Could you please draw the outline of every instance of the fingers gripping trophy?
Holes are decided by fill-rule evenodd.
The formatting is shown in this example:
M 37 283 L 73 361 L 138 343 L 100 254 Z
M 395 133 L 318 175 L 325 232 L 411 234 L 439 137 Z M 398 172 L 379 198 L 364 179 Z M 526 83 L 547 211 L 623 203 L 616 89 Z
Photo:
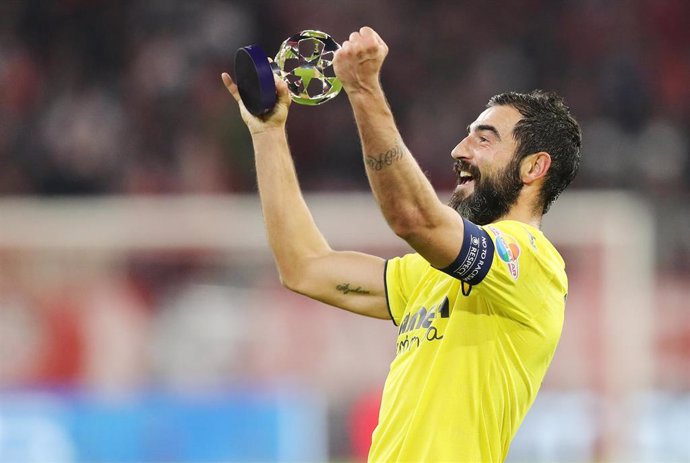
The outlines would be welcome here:
M 286 39 L 281 45 L 274 59 L 270 60 L 264 50 L 257 44 L 246 46 L 237 50 L 235 57 L 235 73 L 240 96 L 247 110 L 256 117 L 271 112 L 277 101 L 277 97 L 274 74 L 283 80 L 287 85 L 291 99 L 297 103 L 305 105 L 319 105 L 335 97 L 342 88 L 341 82 L 335 75 L 333 67 L 334 54 L 341 46 L 328 34 L 315 30 L 305 30 Z

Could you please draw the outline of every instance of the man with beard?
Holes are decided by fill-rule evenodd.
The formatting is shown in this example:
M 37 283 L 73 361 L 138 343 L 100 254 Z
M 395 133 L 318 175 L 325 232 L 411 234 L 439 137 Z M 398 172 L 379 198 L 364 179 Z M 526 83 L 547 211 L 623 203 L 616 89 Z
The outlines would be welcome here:
M 528 94 L 508 93 L 494 96 L 452 152 L 458 183 L 448 207 L 440 202 L 421 169 L 402 141 L 380 85 L 379 75 L 388 47 L 372 29 L 366 27 L 352 34 L 335 56 L 334 67 L 350 99 L 363 148 L 364 162 L 372 191 L 390 227 L 417 252 L 389 260 L 354 252 L 333 251 L 317 228 L 302 197 L 286 139 L 285 126 L 290 101 L 285 83 L 276 79 L 279 101 L 271 113 L 257 118 L 247 112 L 229 75 L 223 73 L 223 81 L 240 106 L 241 114 L 252 135 L 259 189 L 269 240 L 283 284 L 291 290 L 355 313 L 391 320 L 398 327 L 397 352 L 385 384 L 378 426 L 374 432 L 369 458 L 372 462 L 497 462 L 505 460 L 512 439 L 538 391 L 560 337 L 568 284 L 562 258 L 539 229 L 543 214 L 574 177 L 578 166 L 581 141 L 580 128 L 558 96 L 537 91 Z

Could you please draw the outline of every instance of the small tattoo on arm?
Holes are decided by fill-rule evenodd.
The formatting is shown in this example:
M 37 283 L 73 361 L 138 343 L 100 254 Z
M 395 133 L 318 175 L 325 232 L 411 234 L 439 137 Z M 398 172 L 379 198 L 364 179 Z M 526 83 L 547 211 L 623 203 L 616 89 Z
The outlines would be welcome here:
M 346 295 L 351 293 L 355 294 L 364 295 L 370 294 L 370 291 L 366 290 L 359 286 L 355 288 L 351 287 L 349 283 L 343 283 L 336 286 L 336 289 Z
M 391 165 L 395 162 L 403 158 L 404 151 L 400 145 L 396 145 L 383 153 L 374 156 L 370 155 L 366 156 L 365 162 L 368 168 L 379 171 Z

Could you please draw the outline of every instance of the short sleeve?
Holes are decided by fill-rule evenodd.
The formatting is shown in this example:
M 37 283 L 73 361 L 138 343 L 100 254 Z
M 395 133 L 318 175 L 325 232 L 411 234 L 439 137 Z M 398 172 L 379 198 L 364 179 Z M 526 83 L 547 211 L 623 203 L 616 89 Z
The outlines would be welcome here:
M 525 323 L 534 323 L 534 317 L 543 309 L 564 306 L 564 297 L 567 291 L 567 279 L 562 258 L 548 240 L 537 230 L 515 221 L 503 221 L 484 227 L 490 234 L 495 247 L 494 259 L 490 270 L 484 280 L 475 289 L 491 302 L 496 309 L 501 311 L 511 318 L 520 320 Z
M 430 269 L 430 265 L 423 257 L 415 253 L 386 260 L 384 280 L 387 306 L 394 324 L 397 326 L 403 315 L 407 304 L 411 296 L 426 272 Z

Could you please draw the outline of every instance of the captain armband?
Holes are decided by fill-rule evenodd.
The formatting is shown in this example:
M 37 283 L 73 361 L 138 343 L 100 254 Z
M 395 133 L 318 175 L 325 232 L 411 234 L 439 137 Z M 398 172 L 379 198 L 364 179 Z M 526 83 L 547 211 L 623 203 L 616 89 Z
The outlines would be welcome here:
M 494 244 L 487 232 L 467 219 L 463 218 L 464 228 L 464 234 L 462 246 L 459 254 L 455 261 L 448 266 L 439 270 L 455 278 L 472 285 L 476 285 L 484 279 L 490 268 L 493 260 L 494 252 Z

